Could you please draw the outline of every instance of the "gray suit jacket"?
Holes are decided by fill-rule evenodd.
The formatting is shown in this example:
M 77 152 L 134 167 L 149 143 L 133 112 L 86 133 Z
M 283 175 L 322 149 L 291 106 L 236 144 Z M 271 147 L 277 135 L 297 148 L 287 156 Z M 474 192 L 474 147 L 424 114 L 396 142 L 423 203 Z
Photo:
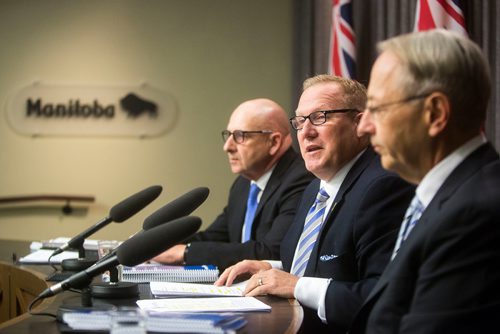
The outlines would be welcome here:
M 491 145 L 487 144 L 477 149 L 459 165 L 445 181 L 425 210 L 395 258 L 388 266 L 353 322 L 352 333 L 500 333 L 498 318 L 500 314 L 500 159 Z

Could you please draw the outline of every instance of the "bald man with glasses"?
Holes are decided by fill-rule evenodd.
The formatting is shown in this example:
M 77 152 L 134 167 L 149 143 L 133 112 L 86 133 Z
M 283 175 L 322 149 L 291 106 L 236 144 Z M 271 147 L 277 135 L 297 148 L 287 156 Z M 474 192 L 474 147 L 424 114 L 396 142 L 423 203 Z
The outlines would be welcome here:
M 302 158 L 292 149 L 292 141 L 287 114 L 279 104 L 269 99 L 260 98 L 244 102 L 235 109 L 231 116 L 226 130 L 222 131 L 223 149 L 227 154 L 232 172 L 239 175 L 231 186 L 227 204 L 223 211 L 206 230 L 198 233 L 184 243 L 174 246 L 152 260 L 168 264 L 185 264 L 190 265 L 213 264 L 222 269 L 244 259 L 279 259 L 280 244 L 292 221 L 303 190 L 314 177 L 306 170 Z

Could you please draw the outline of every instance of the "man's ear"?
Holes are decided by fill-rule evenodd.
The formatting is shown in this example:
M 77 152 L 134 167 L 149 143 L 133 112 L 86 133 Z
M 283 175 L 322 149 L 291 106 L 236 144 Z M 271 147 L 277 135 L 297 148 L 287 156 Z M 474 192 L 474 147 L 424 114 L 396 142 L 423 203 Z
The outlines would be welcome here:
M 281 133 L 277 132 L 273 132 L 273 133 L 269 135 L 269 140 L 271 144 L 269 151 L 270 155 L 274 155 L 273 156 L 278 153 L 282 145 L 283 138 Z
M 360 135 L 357 129 L 361 121 L 361 119 L 363 116 L 364 112 L 359 112 L 355 114 L 353 119 L 354 121 L 354 129 L 358 138 L 362 137 L 365 135 Z
M 449 122 L 450 116 L 450 102 L 448 96 L 440 92 L 434 92 L 426 99 L 424 107 L 426 120 L 428 124 L 428 133 L 431 137 L 435 137 L 442 133 L 447 126 Z

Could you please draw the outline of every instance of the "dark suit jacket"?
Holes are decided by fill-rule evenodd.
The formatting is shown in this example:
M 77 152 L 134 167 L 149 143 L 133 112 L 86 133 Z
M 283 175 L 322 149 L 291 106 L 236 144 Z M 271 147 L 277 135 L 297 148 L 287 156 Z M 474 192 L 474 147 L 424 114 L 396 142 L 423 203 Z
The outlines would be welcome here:
M 250 184 L 249 179 L 239 176 L 231 187 L 227 205 L 223 211 L 205 231 L 197 233 L 191 240 L 191 244 L 185 260 L 187 264 L 213 264 L 218 266 L 221 270 L 239 261 L 246 259 L 279 259 L 280 244 L 294 217 L 298 203 L 307 184 L 314 178 L 305 168 L 303 160 L 291 147 L 278 162 L 261 196 L 257 209 L 252 227 L 252 240 L 241 244 L 241 235 L 245 217 L 246 205 Z
M 451 173 L 427 207 L 395 258 L 389 265 L 353 322 L 352 333 L 495 333 L 500 332 L 500 239 L 500 163 L 498 155 L 490 145 L 486 144 L 477 149 Z
M 329 286 L 326 297 L 326 312 L 328 327 L 321 322 L 316 311 L 304 307 L 305 315 L 302 331 L 309 333 L 314 331 L 345 332 L 354 316 L 389 261 L 399 228 L 408 205 L 414 194 L 414 188 L 394 174 L 386 171 L 380 166 L 380 159 L 369 147 L 351 168 L 341 186 L 323 226 L 308 263 L 304 276 L 327 278 L 333 279 Z M 313 203 L 319 188 L 320 180 L 315 180 L 306 189 L 295 219 L 282 244 L 281 255 L 284 270 L 290 271 L 296 246 L 301 235 L 306 215 Z

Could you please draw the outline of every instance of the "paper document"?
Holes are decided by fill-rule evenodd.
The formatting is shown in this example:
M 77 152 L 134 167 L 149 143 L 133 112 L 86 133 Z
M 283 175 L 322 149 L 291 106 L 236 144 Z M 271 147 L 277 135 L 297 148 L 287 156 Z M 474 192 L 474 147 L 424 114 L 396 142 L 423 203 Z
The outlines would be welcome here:
M 44 248 L 52 248 L 54 249 L 62 246 L 67 243 L 72 239 L 68 237 L 58 237 L 54 239 L 44 240 L 40 242 L 33 242 L 31 248 L 32 246 L 32 250 L 35 246 L 35 245 Z M 98 244 L 99 240 L 93 239 L 85 239 L 83 245 L 85 250 L 97 250 L 98 248 Z
M 239 314 L 225 313 L 179 313 L 169 312 L 167 313 L 153 313 L 147 314 L 146 328 L 148 332 L 169 333 L 215 333 L 225 334 L 235 332 L 245 326 L 247 322 L 243 316 Z M 112 319 L 109 311 L 84 311 L 80 312 L 67 312 L 63 314 L 63 321 L 74 330 L 81 331 L 109 331 L 111 326 Z M 134 329 L 130 328 L 131 332 Z
M 160 297 L 197 296 L 242 296 L 246 285 L 246 281 L 228 287 L 224 286 L 216 286 L 212 284 L 183 283 L 169 282 L 151 282 L 150 285 L 151 293 L 155 296 Z
M 188 266 L 180 266 L 157 264 L 143 264 L 145 263 L 134 266 L 135 267 L 122 266 L 120 281 L 135 282 L 139 283 L 146 282 L 171 282 L 194 283 L 213 283 L 218 279 L 219 271 L 217 267 L 212 265 Z
M 208 298 L 187 298 L 165 299 L 147 299 L 139 300 L 135 303 L 142 309 L 147 311 L 164 312 L 235 312 L 258 311 L 270 311 L 271 307 L 268 305 L 253 297 L 210 297 Z
M 54 251 L 50 249 L 40 249 L 25 256 L 20 258 L 19 261 L 21 263 L 44 264 L 49 264 L 48 260 Z M 66 251 L 54 256 L 50 260 L 50 264 L 59 264 L 65 259 L 78 258 L 78 252 L 74 251 Z

